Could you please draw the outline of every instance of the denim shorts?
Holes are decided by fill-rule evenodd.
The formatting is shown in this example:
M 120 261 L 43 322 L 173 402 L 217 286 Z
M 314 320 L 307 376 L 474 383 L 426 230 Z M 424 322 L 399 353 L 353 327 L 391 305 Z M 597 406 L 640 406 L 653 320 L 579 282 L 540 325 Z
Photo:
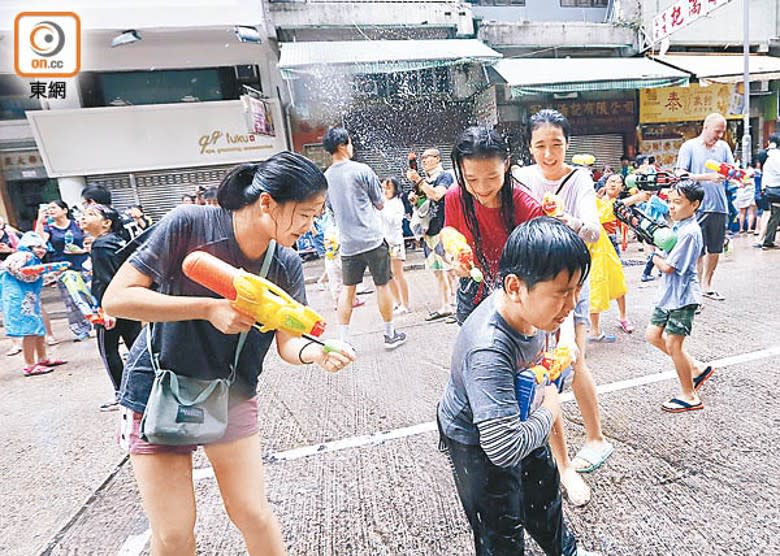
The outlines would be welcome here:
M 574 309 L 574 322 L 575 326 L 579 324 L 585 325 L 586 327 L 590 327 L 590 313 L 589 309 L 590 287 L 589 279 L 583 284 L 578 301 Z
M 181 454 L 186 455 L 192 453 L 197 449 L 198 445 L 179 445 L 175 446 L 154 444 L 148 443 L 140 438 L 140 425 L 143 415 L 128 408 L 121 406 L 118 436 L 119 445 L 131 455 Z M 255 396 L 248 400 L 242 401 L 229 408 L 227 429 L 224 436 L 213 444 L 230 442 L 258 434 L 259 429 L 257 399 Z

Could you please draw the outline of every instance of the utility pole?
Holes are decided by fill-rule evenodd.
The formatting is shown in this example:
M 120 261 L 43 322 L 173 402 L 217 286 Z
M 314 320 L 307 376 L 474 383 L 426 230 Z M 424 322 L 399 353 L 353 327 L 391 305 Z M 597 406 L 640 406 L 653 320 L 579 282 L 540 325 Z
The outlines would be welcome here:
M 743 0 L 743 56 L 744 68 L 743 72 L 744 94 L 743 128 L 742 145 L 742 156 L 743 166 L 746 168 L 750 167 L 752 150 L 750 128 L 750 86 L 749 71 L 750 49 L 749 22 L 749 8 L 750 0 Z

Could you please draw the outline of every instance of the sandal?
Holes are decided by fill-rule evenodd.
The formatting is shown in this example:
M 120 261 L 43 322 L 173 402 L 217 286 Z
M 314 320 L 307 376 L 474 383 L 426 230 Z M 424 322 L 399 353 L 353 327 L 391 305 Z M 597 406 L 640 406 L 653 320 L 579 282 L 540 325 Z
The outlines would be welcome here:
M 59 344 L 60 342 L 61 341 L 53 336 L 49 336 L 46 340 L 46 344 L 49 346 L 55 346 Z
M 635 329 L 634 325 L 629 321 L 626 319 L 624 320 L 619 320 L 619 325 L 622 330 L 627 334 L 631 334 Z
M 599 336 L 590 336 L 587 338 L 588 342 L 599 343 L 613 343 L 617 340 L 616 336 L 602 332 Z
M 705 382 L 711 378 L 714 373 L 714 368 L 711 366 L 707 366 L 699 375 L 693 378 L 694 390 L 697 391 L 702 387 Z
M 451 315 L 451 312 L 446 311 L 442 312 L 438 311 L 434 311 L 430 313 L 425 317 L 425 321 L 432 321 L 440 319 L 445 318 Z
M 663 411 L 671 413 L 681 413 L 696 410 L 700 410 L 704 408 L 702 401 L 693 404 L 677 398 L 673 398 L 665 402 L 661 407 Z
M 614 452 L 614 446 L 608 441 L 600 451 L 588 445 L 584 445 L 576 454 L 573 462 L 578 459 L 586 464 L 583 466 L 574 466 L 574 462 L 572 464 L 578 473 L 589 473 L 599 469 Z
M 23 351 L 21 346 L 13 346 L 10 350 L 6 352 L 6 356 L 14 356 L 19 354 Z
M 48 358 L 38 362 L 38 365 L 41 365 L 49 367 L 53 367 L 63 365 L 67 363 L 67 361 L 62 359 L 55 359 Z
M 726 300 L 725 299 L 725 297 L 718 293 L 718 292 L 714 290 L 710 290 L 701 294 L 703 295 L 703 296 L 713 300 L 720 301 Z
M 591 498 L 591 491 L 589 487 L 574 469 L 568 468 L 560 474 L 560 484 L 571 504 L 576 507 L 580 507 L 588 504 Z
M 23 373 L 25 377 L 41 375 L 50 373 L 54 371 L 54 368 L 39 364 L 36 364 L 31 366 L 23 368 Z

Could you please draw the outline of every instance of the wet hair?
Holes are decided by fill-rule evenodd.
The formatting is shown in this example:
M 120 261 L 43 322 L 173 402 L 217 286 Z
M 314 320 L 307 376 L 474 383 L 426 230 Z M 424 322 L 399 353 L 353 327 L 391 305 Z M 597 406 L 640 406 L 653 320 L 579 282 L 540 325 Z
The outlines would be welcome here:
M 101 204 L 94 204 L 86 210 L 96 210 L 105 220 L 109 220 L 111 224 L 109 232 L 114 233 L 119 233 L 122 229 L 122 220 L 118 211 L 109 206 Z
M 81 198 L 88 201 L 107 206 L 111 206 L 112 202 L 112 196 L 110 191 L 104 187 L 99 185 L 93 185 L 85 188 L 81 194 Z
M 510 235 L 504 247 L 500 264 L 500 272 L 502 287 L 508 275 L 513 274 L 522 280 L 530 291 L 537 283 L 552 280 L 562 271 L 567 271 L 570 278 L 579 270 L 579 285 L 584 284 L 591 268 L 591 256 L 585 242 L 570 228 L 557 219 L 549 217 L 538 217 L 517 227 Z
M 217 197 L 219 205 L 226 210 L 236 210 L 255 202 L 263 192 L 269 194 L 277 203 L 296 202 L 304 201 L 327 190 L 327 181 L 321 170 L 312 162 L 301 154 L 283 151 L 274 155 L 265 161 L 256 164 L 248 163 L 236 166 L 225 176 L 218 189 Z
M 770 143 L 774 143 L 777 147 L 780 147 L 780 133 L 771 133 L 769 137 L 769 141 Z
M 508 144 L 497 131 L 484 127 L 469 127 L 457 137 L 451 153 L 451 159 L 456 179 L 461 189 L 461 206 L 466 222 L 466 226 L 474 239 L 476 256 L 482 269 L 487 271 L 491 268 L 483 251 L 482 246 L 480 227 L 476 215 L 473 196 L 467 191 L 461 163 L 466 159 L 499 159 L 503 162 L 510 159 L 510 152 Z M 501 218 L 507 233 L 511 232 L 516 225 L 514 212 L 513 181 L 509 168 L 505 173 L 503 186 L 499 192 L 501 203 L 500 212 Z
M 704 188 L 699 182 L 688 179 L 683 179 L 673 186 L 673 189 L 679 193 L 690 202 L 702 202 L 704 198 Z
M 217 199 L 218 195 L 218 188 L 216 187 L 210 187 L 203 192 L 202 196 L 204 200 L 206 200 Z
M 54 204 L 66 211 L 66 217 L 69 219 L 73 218 L 72 217 L 70 207 L 62 200 L 58 199 L 50 202 L 52 204 Z
M 530 117 L 528 125 L 528 137 L 531 138 L 534 131 L 541 127 L 548 125 L 554 126 L 560 128 L 568 144 L 571 133 L 571 127 L 569 122 L 565 116 L 558 111 L 553 109 L 542 109 Z
M 393 187 L 393 197 L 399 197 L 402 191 L 401 186 L 399 179 L 395 176 L 389 176 L 383 180 L 382 184 L 389 182 Z
M 324 149 L 332 155 L 336 152 L 341 145 L 348 145 L 350 142 L 350 136 L 347 130 L 342 127 L 332 127 L 327 130 L 322 139 Z

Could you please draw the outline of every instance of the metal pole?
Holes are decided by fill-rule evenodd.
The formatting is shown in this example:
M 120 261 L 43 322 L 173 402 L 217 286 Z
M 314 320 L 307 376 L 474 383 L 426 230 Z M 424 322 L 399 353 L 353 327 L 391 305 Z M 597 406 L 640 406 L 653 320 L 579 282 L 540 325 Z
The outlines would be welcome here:
M 751 153 L 752 151 L 750 129 L 750 86 L 749 63 L 750 47 L 749 24 L 749 8 L 750 0 L 743 0 L 743 51 L 744 71 L 743 75 L 744 87 L 744 112 L 742 146 L 742 159 L 744 168 L 748 168 L 751 163 Z

